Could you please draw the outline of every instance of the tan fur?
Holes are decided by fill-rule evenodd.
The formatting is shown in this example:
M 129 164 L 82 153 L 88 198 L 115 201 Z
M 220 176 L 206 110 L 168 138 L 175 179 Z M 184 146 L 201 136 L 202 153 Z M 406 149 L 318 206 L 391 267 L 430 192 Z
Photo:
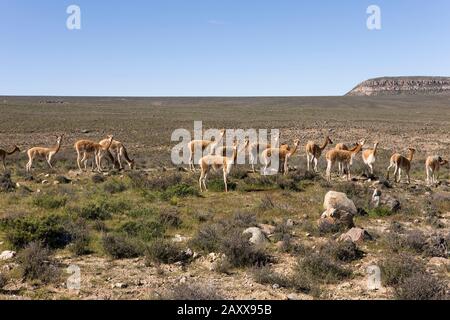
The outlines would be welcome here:
M 209 154 L 213 154 L 216 148 L 222 140 L 224 135 L 225 135 L 225 129 L 220 130 L 220 137 L 217 141 L 213 140 L 193 140 L 188 143 L 189 155 L 189 170 L 193 171 L 194 173 L 196 170 L 194 164 L 194 156 L 197 150 L 201 150 L 202 154 L 208 147 L 210 148 L 209 153 Z
M 394 178 L 395 182 L 400 182 L 401 178 L 401 174 L 402 170 L 404 170 L 407 176 L 407 182 L 409 185 L 410 181 L 410 174 L 411 162 L 413 158 L 414 154 L 416 150 L 412 148 L 409 148 L 409 153 L 408 157 L 405 157 L 400 154 L 396 153 L 391 156 L 390 160 L 390 164 L 387 170 L 387 174 L 386 177 L 388 181 L 389 179 L 390 170 L 393 166 L 394 168 Z M 398 178 L 397 180 L 397 176 L 398 174 Z
M 354 157 L 360 152 L 365 142 L 364 140 L 361 140 L 352 151 L 348 150 L 339 150 L 333 149 L 328 151 L 326 155 L 327 163 L 326 176 L 328 181 L 331 181 L 331 171 L 335 163 L 338 162 L 340 166 L 346 171 L 347 180 L 351 180 L 350 168 L 353 162 Z
M 296 139 L 295 141 L 294 139 L 294 146 L 295 147 L 291 148 L 288 146 L 286 146 L 278 148 L 270 148 L 266 149 L 262 152 L 262 156 L 264 167 L 264 173 L 268 172 L 267 171 L 267 168 L 271 161 L 271 158 L 272 154 L 277 155 L 278 155 L 279 159 L 279 163 L 284 163 L 283 170 L 284 175 L 288 175 L 288 161 L 291 156 L 297 151 L 300 140 Z
M 427 183 L 430 184 L 435 184 L 439 183 L 439 175 L 440 167 L 449 164 L 448 160 L 443 160 L 442 157 L 438 156 L 430 156 L 426 158 L 425 169 L 427 177 Z
M 34 147 L 27 150 L 27 154 L 29 159 L 28 163 L 26 165 L 26 171 L 29 172 L 31 171 L 32 165 L 35 158 L 38 157 L 45 158 L 47 163 L 51 169 L 53 167 L 51 162 L 55 154 L 59 152 L 62 141 L 63 135 L 60 136 L 57 136 L 56 146 L 48 148 L 44 147 Z
M 362 157 L 363 161 L 369 168 L 370 174 L 373 175 L 374 173 L 373 164 L 375 163 L 376 159 L 377 150 L 379 143 L 377 140 L 374 144 L 374 145 L 373 149 L 367 149 L 362 152 Z
M 89 140 L 80 140 L 75 143 L 74 147 L 77 153 L 77 165 L 82 172 L 81 163 L 84 163 L 85 171 L 87 168 L 87 160 L 91 154 L 94 158 L 95 163 L 98 173 L 102 171 L 100 164 L 100 160 L 102 156 L 101 153 L 107 151 L 111 145 L 113 140 L 113 136 L 109 135 L 107 139 L 109 141 L 108 145 L 103 145 L 99 143 Z M 84 156 L 81 158 L 81 154 Z
M 237 154 L 237 146 L 234 142 L 233 149 L 233 153 L 231 157 L 210 154 L 203 157 L 199 160 L 199 163 L 201 172 L 200 176 L 199 181 L 200 192 L 208 191 L 206 184 L 207 175 L 212 167 L 216 171 L 221 168 L 223 172 L 223 179 L 225 188 L 225 192 L 228 192 L 227 183 L 227 177 L 231 170 L 232 166 L 236 160 Z
M 17 152 L 20 152 L 20 150 L 18 146 L 16 145 L 14 145 L 14 149 L 13 150 L 9 152 L 3 149 L 0 149 L 0 159 L 2 159 L 3 167 L 4 170 L 6 170 L 6 156 L 12 155 Z
M 317 166 L 318 164 L 318 160 L 320 157 L 323 151 L 329 143 L 330 144 L 334 144 L 328 136 L 325 139 L 324 143 L 320 146 L 316 144 L 312 141 L 309 141 L 305 147 L 305 149 L 307 157 L 307 169 L 309 172 L 310 168 L 310 164 L 311 166 L 314 162 L 314 172 L 318 172 Z
M 259 155 L 261 155 L 263 151 L 267 149 L 272 147 L 271 143 L 263 143 L 255 142 L 251 144 L 247 144 L 247 146 L 245 149 L 246 153 L 247 151 L 249 155 L 249 161 L 251 165 L 253 173 L 256 173 L 254 165 L 258 162 Z M 280 148 L 288 148 L 287 144 L 282 144 L 281 143 Z M 274 138 L 276 145 L 278 142 L 278 137 Z
M 351 148 L 350 148 L 346 145 L 344 143 L 340 143 L 335 146 L 336 151 L 337 150 L 352 151 L 353 151 L 357 148 L 358 144 L 357 143 Z M 341 163 L 338 163 L 338 170 L 341 175 L 342 173 L 343 175 L 344 171 L 342 167 Z
M 115 168 L 116 166 L 116 162 L 119 166 L 119 170 L 122 170 L 123 168 L 121 159 L 124 158 L 128 165 L 130 169 L 134 169 L 135 165 L 135 160 L 129 158 L 127 151 L 124 145 L 124 144 L 117 140 L 113 140 L 109 148 L 110 149 L 105 150 L 105 153 L 112 162 Z M 106 147 L 109 143 L 109 139 L 104 139 L 99 142 L 99 144 L 100 144 L 104 147 Z M 102 153 L 100 160 L 100 165 L 103 158 L 103 155 Z M 113 153 L 110 152 L 112 151 Z

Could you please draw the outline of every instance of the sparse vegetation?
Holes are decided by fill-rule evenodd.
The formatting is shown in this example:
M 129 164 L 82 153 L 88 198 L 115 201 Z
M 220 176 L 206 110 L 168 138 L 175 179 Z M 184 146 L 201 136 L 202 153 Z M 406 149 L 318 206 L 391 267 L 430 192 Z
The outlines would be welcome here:
M 107 234 L 103 237 L 102 242 L 103 248 L 107 254 L 113 258 L 117 259 L 132 258 L 140 256 L 143 252 L 142 246 L 136 241 L 132 239 L 122 235 Z
M 17 260 L 20 264 L 19 268 L 21 277 L 30 280 L 38 280 L 44 283 L 55 281 L 59 277 L 60 273 L 58 268 L 56 264 L 53 260 L 50 255 L 50 250 L 45 247 L 39 242 L 32 242 L 20 252 L 17 258 Z

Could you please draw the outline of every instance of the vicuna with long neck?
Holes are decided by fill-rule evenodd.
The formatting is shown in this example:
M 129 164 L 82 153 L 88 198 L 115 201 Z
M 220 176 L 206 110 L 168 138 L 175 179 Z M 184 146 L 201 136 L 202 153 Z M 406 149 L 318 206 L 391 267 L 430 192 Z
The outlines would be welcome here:
M 245 149 L 246 153 L 247 151 L 249 155 L 249 161 L 251 165 L 253 173 L 255 173 L 255 164 L 257 164 L 259 158 L 263 151 L 267 149 L 272 147 L 272 144 L 268 142 L 262 142 L 256 141 L 258 142 L 249 143 Z M 278 135 L 273 138 L 276 146 L 278 143 L 279 139 Z M 286 144 L 282 144 L 279 148 L 284 148 L 288 146 Z
M 394 167 L 394 178 L 395 182 L 400 182 L 401 180 L 401 176 L 402 170 L 404 170 L 406 174 L 407 178 L 407 182 L 409 185 L 410 181 L 410 175 L 411 163 L 413 159 L 413 157 L 416 151 L 413 147 L 408 149 L 409 153 L 407 157 L 406 157 L 398 153 L 393 154 L 390 159 L 390 164 L 388 168 L 387 169 L 387 173 L 386 177 L 388 181 L 389 179 L 390 169 Z
M 429 185 L 432 184 L 438 184 L 439 182 L 439 173 L 441 166 L 445 166 L 449 163 L 448 160 L 443 160 L 441 156 L 434 155 L 436 156 L 429 156 L 426 160 L 425 165 L 425 169 L 427 178 L 427 182 Z
M 113 140 L 109 148 L 105 150 L 105 153 L 113 164 L 114 169 L 118 163 L 119 170 L 123 170 L 122 157 L 126 161 L 130 169 L 135 169 L 135 160 L 130 158 L 125 147 L 123 143 L 117 140 Z M 104 139 L 99 142 L 105 148 L 108 144 L 110 139 Z M 103 158 L 103 152 L 100 157 L 100 165 Z
M 18 146 L 16 145 L 14 145 L 14 149 L 12 151 L 8 151 L 1 149 L 0 150 L 0 157 L 2 160 L 3 166 L 3 168 L 6 172 L 6 157 L 12 155 L 17 152 L 20 152 L 20 150 Z
M 370 174 L 373 175 L 374 173 L 374 171 L 373 166 L 376 160 L 377 149 L 379 144 L 379 143 L 377 140 L 374 144 L 374 145 L 373 149 L 367 149 L 362 152 L 362 157 L 363 161 L 369 168 Z
M 267 168 L 271 162 L 271 158 L 273 154 L 276 158 L 278 155 L 279 164 L 283 163 L 283 174 L 286 175 L 288 174 L 288 162 L 290 158 L 294 155 L 298 148 L 300 142 L 299 138 L 294 141 L 294 147 L 292 148 L 288 146 L 282 146 L 279 148 L 269 148 L 264 150 L 261 155 L 263 160 L 264 167 L 263 172 L 267 174 Z
M 45 147 L 34 147 L 27 150 L 27 153 L 29 160 L 26 166 L 26 171 L 29 172 L 31 171 L 32 165 L 36 157 L 44 158 L 51 169 L 52 168 L 53 168 L 52 164 L 52 160 L 55 155 L 59 152 L 64 134 L 59 136 L 57 136 L 56 145 L 52 147 L 49 148 Z
M 347 181 L 351 180 L 350 168 L 353 163 L 354 157 L 360 152 L 362 148 L 365 143 L 365 140 L 361 140 L 355 147 L 353 151 L 347 150 L 339 150 L 333 149 L 327 152 L 326 156 L 327 162 L 326 176 L 328 181 L 331 181 L 331 171 L 333 167 L 336 162 L 343 168 L 341 169 L 346 170 Z
M 320 157 L 323 151 L 326 147 L 329 144 L 333 144 L 333 143 L 329 137 L 327 136 L 323 144 L 319 146 L 312 141 L 309 141 L 305 147 L 305 149 L 307 157 L 307 168 L 308 172 L 310 169 L 310 165 L 314 164 L 314 172 L 318 172 L 317 166 L 318 162 L 318 160 Z
M 237 145 L 236 141 L 233 145 L 233 154 L 229 157 L 220 155 L 216 155 L 210 154 L 203 157 L 199 160 L 199 163 L 201 172 L 200 176 L 199 181 L 200 192 L 207 191 L 206 180 L 211 168 L 212 168 L 216 171 L 221 168 L 223 173 L 223 179 L 225 188 L 225 192 L 228 192 L 227 181 L 227 177 L 231 170 L 233 164 L 235 163 L 237 155 Z
M 74 147 L 77 153 L 77 164 L 80 171 L 82 171 L 81 164 L 82 162 L 84 165 L 86 171 L 87 169 L 87 164 L 88 158 L 92 155 L 94 158 L 95 163 L 98 173 L 102 171 L 100 164 L 100 160 L 102 156 L 101 153 L 107 151 L 111 145 L 113 140 L 113 136 L 109 135 L 107 139 L 107 144 L 105 145 L 89 140 L 80 140 L 75 143 Z M 83 157 L 80 155 L 83 154 Z
M 209 154 L 213 154 L 216 148 L 222 140 L 225 134 L 225 129 L 221 129 L 219 139 L 215 140 L 193 140 L 188 143 L 189 157 L 189 170 L 195 172 L 196 170 L 194 164 L 194 157 L 197 150 L 201 151 L 203 156 L 203 152 L 208 148 L 209 148 Z

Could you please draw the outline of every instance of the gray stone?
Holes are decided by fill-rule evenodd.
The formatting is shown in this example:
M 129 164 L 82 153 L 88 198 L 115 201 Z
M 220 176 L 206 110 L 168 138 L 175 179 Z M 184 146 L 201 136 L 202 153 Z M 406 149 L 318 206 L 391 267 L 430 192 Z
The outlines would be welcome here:
M 0 255 L 0 260 L 4 261 L 7 260 L 12 259 L 16 254 L 16 252 L 15 251 L 11 251 L 7 250 L 8 251 L 3 251 Z
M 260 245 L 266 243 L 268 240 L 260 228 L 256 227 L 252 227 L 245 229 L 243 232 L 243 234 L 251 234 L 251 238 L 250 236 L 249 242 L 256 245 Z
M 352 200 L 351 200 L 343 193 L 334 191 L 330 191 L 325 195 L 324 204 L 324 209 L 326 210 L 335 209 L 345 211 L 351 213 L 354 215 L 358 214 L 357 213 L 357 209 Z

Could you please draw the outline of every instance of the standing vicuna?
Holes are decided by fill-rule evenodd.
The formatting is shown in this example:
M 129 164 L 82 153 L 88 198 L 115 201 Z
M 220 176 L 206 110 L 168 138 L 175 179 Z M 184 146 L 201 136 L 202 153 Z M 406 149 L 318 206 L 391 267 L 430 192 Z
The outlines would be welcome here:
M 425 169 L 427 177 L 427 183 L 430 184 L 437 184 L 439 180 L 439 175 L 440 167 L 449 164 L 448 160 L 443 160 L 441 156 L 429 156 L 426 160 L 425 165 Z
M 326 173 L 326 177 L 328 181 L 331 181 L 331 170 L 337 161 L 341 168 L 346 171 L 347 180 L 350 181 L 351 177 L 350 170 L 351 165 L 353 164 L 353 160 L 356 155 L 360 152 L 362 148 L 365 143 L 365 140 L 361 140 L 357 145 L 352 151 L 348 150 L 338 150 L 334 149 L 330 150 L 326 153 L 327 166 Z
M 48 148 L 46 147 L 34 147 L 27 150 L 27 154 L 29 159 L 28 163 L 26 165 L 26 171 L 29 172 L 31 171 L 32 165 L 35 158 L 38 157 L 44 158 L 48 164 L 50 168 L 54 168 L 53 167 L 51 162 L 53 158 L 59 151 L 61 146 L 62 140 L 64 135 L 59 135 L 61 136 L 57 136 L 56 145 L 53 147 Z
M 396 153 L 391 156 L 390 160 L 390 164 L 388 168 L 387 169 L 387 173 L 386 177 L 388 181 L 389 179 L 390 170 L 393 166 L 395 168 L 394 173 L 394 181 L 398 183 L 401 179 L 401 171 L 404 170 L 406 174 L 407 178 L 407 183 L 410 184 L 410 175 L 411 163 L 413 159 L 414 153 L 417 151 L 413 148 L 408 148 L 409 153 L 408 157 L 405 157 L 400 154 Z M 397 174 L 398 176 L 398 181 L 397 178 Z
M 122 158 L 124 158 L 128 165 L 130 169 L 134 169 L 135 165 L 135 159 L 130 159 L 128 155 L 127 150 L 124 145 L 124 144 L 117 140 L 113 140 L 109 148 L 105 152 L 108 157 L 112 162 L 115 169 L 116 165 L 116 162 L 119 166 L 119 170 L 123 170 L 122 162 Z M 107 147 L 109 143 L 109 139 L 104 139 L 99 142 L 103 147 Z M 100 157 L 100 167 L 101 165 L 101 161 L 103 158 L 103 153 Z
M 374 171 L 373 166 L 376 160 L 376 159 L 377 150 L 379 143 L 377 140 L 374 144 L 374 145 L 373 149 L 367 149 L 362 152 L 362 157 L 363 161 L 369 168 L 370 173 L 373 177 Z
M 246 151 L 248 152 L 249 156 L 249 161 L 251 165 L 252 169 L 253 174 L 254 173 L 256 172 L 254 166 L 258 161 L 259 157 L 262 153 L 265 150 L 272 147 L 271 143 L 265 142 L 255 142 L 251 143 L 246 143 L 245 150 Z M 274 139 L 275 145 L 277 145 L 279 140 L 279 136 L 275 136 Z M 286 148 L 287 146 L 286 144 L 282 144 L 279 148 Z M 249 141 L 248 137 L 245 142 Z
M 305 147 L 305 149 L 307 157 L 307 169 L 309 172 L 310 168 L 310 164 L 311 166 L 314 162 L 314 172 L 318 172 L 317 166 L 318 164 L 318 160 L 320 157 L 323 151 L 326 147 L 329 144 L 333 144 L 333 143 L 329 137 L 328 135 L 325 139 L 324 143 L 320 146 L 316 144 L 312 141 L 309 141 Z
M 203 192 L 203 186 L 205 191 L 208 191 L 206 184 L 207 175 L 210 171 L 211 167 L 216 171 L 221 168 L 223 172 L 223 179 L 225 188 L 225 192 L 228 192 L 227 183 L 227 177 L 231 170 L 233 164 L 235 163 L 237 155 L 237 142 L 234 142 L 233 147 L 233 153 L 230 157 L 219 155 L 210 154 L 203 157 L 199 160 L 200 170 L 201 172 L 199 180 L 200 192 Z
M 201 150 L 203 157 L 203 153 L 209 146 L 209 154 L 213 154 L 216 148 L 222 140 L 225 134 L 225 129 L 220 130 L 220 136 L 218 140 L 193 140 L 188 143 L 189 155 L 189 170 L 195 172 L 196 170 L 194 164 L 194 157 L 197 150 Z
M 108 134 L 107 140 L 108 144 L 104 146 L 99 143 L 93 141 L 87 140 L 80 140 L 75 143 L 74 147 L 77 153 L 77 164 L 80 171 L 82 171 L 81 162 L 84 164 L 85 170 L 87 169 L 87 162 L 90 155 L 93 155 L 96 167 L 98 172 L 101 172 L 100 160 L 102 156 L 101 153 L 107 151 L 111 145 L 113 140 L 113 136 Z M 83 152 L 83 158 L 80 157 Z
M 294 155 L 298 148 L 300 142 L 299 138 L 294 141 L 294 147 L 292 148 L 289 146 L 282 146 L 279 148 L 271 148 L 265 149 L 262 153 L 262 158 L 264 166 L 263 172 L 267 175 L 267 168 L 271 162 L 271 156 L 278 157 L 279 164 L 283 163 L 283 174 L 286 175 L 288 174 L 288 161 L 291 156 Z
M 0 158 L 2 159 L 3 167 L 3 168 L 6 172 L 6 156 L 12 155 L 17 152 L 20 152 L 20 150 L 18 146 L 16 145 L 14 145 L 14 149 L 13 150 L 9 152 L 5 150 L 1 149 L 0 150 Z

